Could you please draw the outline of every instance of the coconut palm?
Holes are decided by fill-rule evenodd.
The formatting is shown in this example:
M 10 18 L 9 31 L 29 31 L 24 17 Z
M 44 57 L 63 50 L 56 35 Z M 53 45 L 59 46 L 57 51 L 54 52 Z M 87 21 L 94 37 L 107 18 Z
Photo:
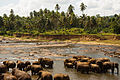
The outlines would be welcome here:
M 57 13 L 59 9 L 60 11 L 60 7 L 57 3 L 55 7 L 56 11 Z
M 85 10 L 87 6 L 82 2 L 80 6 L 80 10 L 82 11 L 82 14 L 84 14 L 84 10 Z

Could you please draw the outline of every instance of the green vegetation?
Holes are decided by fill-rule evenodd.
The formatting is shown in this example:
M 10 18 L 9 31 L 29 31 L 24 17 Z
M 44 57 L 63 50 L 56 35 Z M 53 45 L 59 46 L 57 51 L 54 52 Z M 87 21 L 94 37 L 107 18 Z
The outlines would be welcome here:
M 12 35 L 16 33 L 25 34 L 40 35 L 72 35 L 89 34 L 95 34 L 102 35 L 106 34 L 110 35 L 115 34 L 120 34 L 120 15 L 115 14 L 114 16 L 103 16 L 103 17 L 98 14 L 99 15 L 93 16 L 87 16 L 84 12 L 87 7 L 84 3 L 81 3 L 80 5 L 80 9 L 82 12 L 83 13 L 82 16 L 76 16 L 78 15 L 74 14 L 74 10 L 75 10 L 74 6 L 70 5 L 68 8 L 67 12 L 59 12 L 60 8 L 60 5 L 58 4 L 56 4 L 55 9 L 56 11 L 53 10 L 51 11 L 46 8 L 44 10 L 40 9 L 37 13 L 37 11 L 30 12 L 30 15 L 27 17 L 20 17 L 19 15 L 15 15 L 13 9 L 11 9 L 10 14 L 10 15 L 5 14 L 2 16 L 0 16 L 0 35 L 3 35 L 14 36 Z

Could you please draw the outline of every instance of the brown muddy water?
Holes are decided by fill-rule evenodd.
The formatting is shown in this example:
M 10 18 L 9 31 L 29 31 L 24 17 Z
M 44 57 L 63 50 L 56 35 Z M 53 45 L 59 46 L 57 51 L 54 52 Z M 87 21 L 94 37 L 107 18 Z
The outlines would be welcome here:
M 115 74 L 113 75 L 112 76 L 111 72 L 99 74 L 99 73 L 81 74 L 82 73 L 78 72 L 74 69 L 72 69 L 64 68 L 64 64 L 63 60 L 69 58 L 70 58 L 75 55 L 86 55 L 95 58 L 102 57 L 106 57 L 110 59 L 111 61 L 118 62 L 120 65 L 120 59 L 118 58 L 114 58 L 106 56 L 104 54 L 103 50 L 110 51 L 120 51 L 120 47 L 118 47 L 107 45 L 94 45 L 78 44 L 74 44 L 68 43 L 68 45 L 63 47 L 61 46 L 53 47 L 51 46 L 47 47 L 43 46 L 41 47 L 37 45 L 39 44 L 33 43 L 27 43 L 23 42 L 25 43 L 0 43 L 0 61 L 1 63 L 6 60 L 11 60 L 15 61 L 19 60 L 26 61 L 32 61 L 30 62 L 37 61 L 37 60 L 39 57 L 43 57 L 52 58 L 54 60 L 54 64 L 53 69 L 46 69 L 44 70 L 50 71 L 53 75 L 57 73 L 64 73 L 69 75 L 71 80 L 120 80 L 120 75 L 117 75 L 115 70 Z M 41 43 L 38 45 L 42 45 L 61 44 L 65 44 L 63 43 L 51 43 L 45 42 L 47 43 Z M 38 76 L 32 76 L 33 80 L 36 80 Z M 34 47 L 34 46 L 38 46 L 39 47 Z

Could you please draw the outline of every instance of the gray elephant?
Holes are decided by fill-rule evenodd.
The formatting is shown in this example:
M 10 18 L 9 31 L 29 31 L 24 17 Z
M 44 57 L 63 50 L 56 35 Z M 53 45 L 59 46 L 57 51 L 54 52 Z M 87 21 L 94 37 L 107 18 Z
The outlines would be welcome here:
M 8 69 L 6 65 L 0 64 L 0 74 L 5 73 L 9 70 Z
M 25 67 L 25 71 L 30 71 L 31 70 L 32 75 L 34 75 L 38 73 L 39 71 L 43 70 L 42 66 L 40 65 L 28 65 L 26 69 Z
M 18 80 L 16 77 L 11 74 L 6 73 L 1 75 L 0 76 L 0 80 Z
M 12 71 L 12 75 L 16 76 L 17 80 L 32 80 L 30 75 L 27 73 L 18 69 L 14 68 Z
M 38 61 L 41 65 L 41 66 L 45 68 L 45 67 L 49 68 L 53 68 L 53 64 L 54 64 L 53 60 L 49 58 L 39 58 Z
M 13 61 L 7 60 L 9 61 L 4 61 L 3 64 L 7 66 L 9 72 L 9 68 L 13 68 L 12 69 L 16 67 L 16 63 Z
M 19 60 L 17 62 L 17 68 L 20 70 L 24 70 L 25 66 L 26 67 L 25 63 Z
M 70 80 L 70 79 L 69 75 L 65 74 L 60 74 L 62 73 L 58 74 L 55 74 L 54 76 L 54 80 Z
M 41 80 L 53 80 L 53 77 L 51 73 L 46 71 L 39 71 L 38 75 L 39 75 L 38 79 L 36 80 L 39 80 L 41 77 Z

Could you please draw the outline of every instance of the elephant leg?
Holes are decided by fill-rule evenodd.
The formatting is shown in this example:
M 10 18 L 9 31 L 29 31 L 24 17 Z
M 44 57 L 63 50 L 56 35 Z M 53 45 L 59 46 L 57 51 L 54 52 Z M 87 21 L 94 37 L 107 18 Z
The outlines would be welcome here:
M 32 74 L 33 76 L 34 74 L 33 70 L 32 72 L 31 70 Z
M 77 69 L 77 73 L 79 71 L 78 67 Z
M 117 67 L 117 74 L 119 74 L 119 67 Z
M 89 74 L 89 70 L 85 71 L 88 73 L 86 74 Z
M 9 68 L 6 69 L 9 71 Z
M 104 69 L 104 73 L 108 72 L 107 71 L 107 69 Z
M 114 74 L 114 68 L 110 69 L 112 70 L 112 74 Z
M 45 64 L 40 65 L 43 67 L 45 67 Z
M 50 68 L 53 68 L 53 65 L 51 63 Z
M 25 71 L 25 68 L 23 68 L 23 71 Z

